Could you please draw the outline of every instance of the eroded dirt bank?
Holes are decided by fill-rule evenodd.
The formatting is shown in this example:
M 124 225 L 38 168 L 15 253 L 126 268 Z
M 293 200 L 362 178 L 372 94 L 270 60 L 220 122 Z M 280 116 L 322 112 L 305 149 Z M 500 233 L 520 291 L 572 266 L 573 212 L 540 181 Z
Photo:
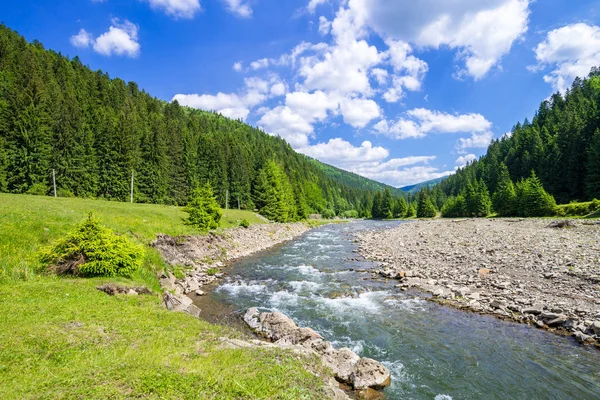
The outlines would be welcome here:
M 367 231 L 357 234 L 362 256 L 381 263 L 380 275 L 400 281 L 398 287 L 405 289 L 416 288 L 432 293 L 435 300 L 480 313 L 487 313 L 574 336 L 580 342 L 600 344 L 600 225 L 575 221 L 572 228 L 550 228 L 548 220 L 521 220 L 478 219 L 474 220 L 438 220 L 407 223 L 392 229 Z

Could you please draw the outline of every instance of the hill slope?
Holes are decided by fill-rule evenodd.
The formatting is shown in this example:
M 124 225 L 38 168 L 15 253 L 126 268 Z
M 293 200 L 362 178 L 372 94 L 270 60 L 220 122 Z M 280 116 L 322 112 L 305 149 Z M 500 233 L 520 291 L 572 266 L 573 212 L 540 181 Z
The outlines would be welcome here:
M 416 184 L 403 187 L 400 188 L 402 191 L 410 193 L 415 193 L 419 192 L 421 188 L 426 187 L 430 187 L 435 185 L 443 181 L 447 177 L 441 177 L 443 178 L 439 178 L 423 182 Z
M 139 89 L 136 83 L 113 79 L 101 71 L 92 71 L 77 58 L 69 59 L 53 51 L 47 50 L 38 42 L 29 43 L 15 32 L 1 24 L 0 29 L 0 191 L 15 193 L 50 194 L 55 173 L 59 196 L 97 197 L 122 201 L 128 199 L 132 172 L 134 176 L 134 194 L 136 202 L 180 205 L 186 203 L 191 188 L 199 183 L 210 182 L 220 203 L 252 210 L 256 205 L 256 185 L 260 169 L 271 159 L 282 167 L 293 189 L 293 217 L 300 219 L 311 213 L 331 209 L 337 213 L 356 208 L 365 195 L 381 185 L 366 179 L 358 179 L 341 170 L 331 173 L 328 169 L 295 152 L 284 140 L 269 135 L 240 121 L 231 120 L 217 114 L 181 107 L 177 102 L 166 103 Z
M 542 182 L 544 188 L 560 203 L 566 203 L 577 200 L 582 201 L 600 197 L 600 68 L 593 68 L 588 78 L 575 80 L 571 88 L 564 96 L 559 93 L 552 95 L 550 99 L 542 102 L 532 121 L 525 120 L 514 127 L 511 134 L 491 143 L 485 155 L 446 179 L 439 185 L 446 195 L 454 196 L 461 192 L 468 184 L 482 179 L 492 195 L 497 189 L 501 171 L 507 169 L 513 182 L 517 182 L 530 176 L 532 169 Z

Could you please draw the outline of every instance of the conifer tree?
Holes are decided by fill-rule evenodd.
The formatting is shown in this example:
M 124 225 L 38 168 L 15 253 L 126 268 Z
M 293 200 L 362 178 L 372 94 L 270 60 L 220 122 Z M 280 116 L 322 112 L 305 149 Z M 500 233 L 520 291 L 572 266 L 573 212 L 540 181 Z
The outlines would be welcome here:
M 405 196 L 401 196 L 396 200 L 394 208 L 394 217 L 399 218 L 405 217 L 408 209 L 408 205 Z
M 527 179 L 523 180 L 518 183 L 516 188 L 518 209 L 517 207 L 517 215 L 525 217 L 538 217 L 555 215 L 556 211 L 556 203 L 554 198 L 544 190 L 543 186 L 533 170 L 531 176 Z
M 371 213 L 372 217 L 372 218 L 379 219 L 383 218 L 382 206 L 383 201 L 383 197 L 381 193 L 382 192 L 378 192 L 374 195 L 372 209 Z
M 499 175 L 497 189 L 493 196 L 493 210 L 500 216 L 511 216 L 515 215 L 517 198 L 515 187 L 509 175 L 508 169 L 504 163 L 501 163 L 499 167 Z
M 190 201 L 184 209 L 189 215 L 185 222 L 187 224 L 195 227 L 201 231 L 206 231 L 218 228 L 220 220 L 222 216 L 222 212 L 216 200 L 210 184 L 208 182 L 202 186 L 197 187 L 193 192 Z
M 592 139 L 588 152 L 588 154 L 586 184 L 586 191 L 588 199 L 596 199 L 600 198 L 600 129 L 597 129 Z M 600 79 L 599 84 L 600 86 Z
M 295 201 L 292 188 L 284 171 L 275 161 L 269 160 L 259 173 L 255 190 L 256 204 L 259 209 L 260 214 L 273 221 L 280 222 L 288 222 L 294 220 L 296 212 L 295 205 Z
M 437 215 L 437 211 L 426 189 L 422 188 L 419 194 L 419 197 L 417 209 L 417 218 L 433 218 Z
M 381 218 L 388 219 L 392 219 L 393 217 L 393 200 L 391 192 L 389 188 L 385 188 L 384 191 L 382 198 L 381 205 Z

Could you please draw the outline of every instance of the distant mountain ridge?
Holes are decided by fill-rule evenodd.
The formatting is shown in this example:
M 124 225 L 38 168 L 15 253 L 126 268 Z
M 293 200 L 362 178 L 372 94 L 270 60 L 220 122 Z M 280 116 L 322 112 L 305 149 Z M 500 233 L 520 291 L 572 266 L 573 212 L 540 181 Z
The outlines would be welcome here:
M 423 182 L 412 185 L 410 185 L 399 188 L 401 191 L 409 193 L 415 193 L 421 190 L 421 188 L 426 187 L 431 187 L 436 185 L 446 179 L 448 178 L 446 177 L 442 177 L 440 178 L 439 178 Z

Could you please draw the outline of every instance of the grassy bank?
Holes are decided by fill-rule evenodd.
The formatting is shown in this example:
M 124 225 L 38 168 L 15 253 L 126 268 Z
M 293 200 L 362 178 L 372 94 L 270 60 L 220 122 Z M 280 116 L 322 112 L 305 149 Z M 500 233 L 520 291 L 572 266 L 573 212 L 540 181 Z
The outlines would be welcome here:
M 173 236 L 197 233 L 194 228 L 183 224 L 182 220 L 187 214 L 179 207 L 144 204 L 135 204 L 73 198 L 58 198 L 39 196 L 0 194 L 0 281 L 8 279 L 29 279 L 39 268 L 38 254 L 40 247 L 48 245 L 54 240 L 68 232 L 91 212 L 101 219 L 103 224 L 121 234 L 126 234 L 142 244 L 149 244 L 159 232 Z M 253 224 L 265 223 L 255 213 L 247 211 L 225 210 L 220 227 L 225 228 L 237 226 L 243 218 Z M 160 258 L 149 248 L 146 258 L 146 271 L 152 271 L 162 266 Z
M 306 371 L 307 367 L 314 368 L 315 363 L 281 351 L 220 349 L 218 337 L 234 337 L 241 334 L 193 318 L 189 315 L 166 311 L 162 305 L 160 294 L 145 296 L 109 296 L 95 289 L 98 284 L 116 280 L 104 278 L 86 279 L 62 278 L 39 273 L 38 250 L 68 232 L 90 212 L 102 219 L 104 225 L 141 243 L 148 244 L 159 233 L 174 235 L 195 233 L 194 229 L 183 225 L 181 208 L 87 200 L 0 194 L 0 399 L 91 398 L 195 398 L 204 399 L 279 398 L 283 399 L 324 398 L 322 379 Z M 147 246 L 144 268 L 131 279 L 115 279 L 126 285 L 144 285 L 159 290 L 154 273 L 164 266 L 157 252 Z M 252 223 L 263 223 L 253 212 L 225 211 L 222 227 L 236 226 L 244 217 Z

